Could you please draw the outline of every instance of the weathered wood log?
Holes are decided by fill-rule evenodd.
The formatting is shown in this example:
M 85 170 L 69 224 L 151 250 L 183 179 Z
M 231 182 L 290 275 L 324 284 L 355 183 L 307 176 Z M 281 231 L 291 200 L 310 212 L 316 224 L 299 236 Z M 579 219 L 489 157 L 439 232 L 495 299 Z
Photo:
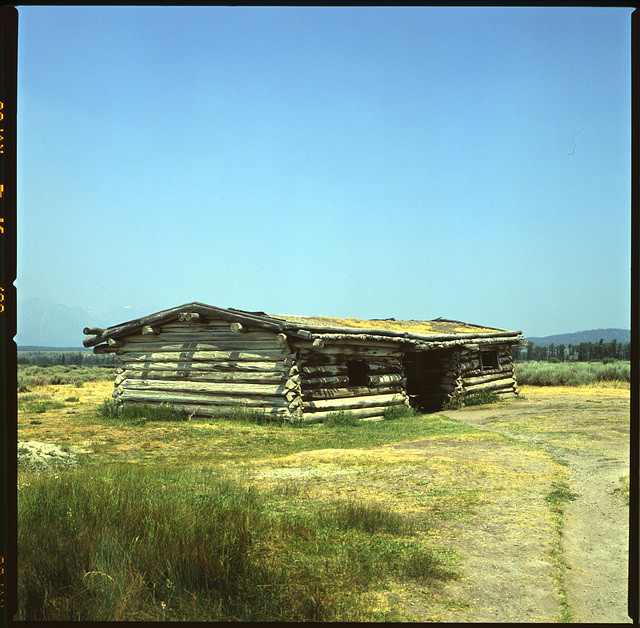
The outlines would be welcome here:
M 180 342 L 176 343 L 156 342 L 130 343 L 121 344 L 121 353 L 134 352 L 161 352 L 166 351 L 170 352 L 195 351 L 226 351 L 230 350 L 241 351 L 247 350 L 250 351 L 272 350 L 282 352 L 282 348 L 277 346 L 273 340 L 269 341 L 257 341 L 249 344 L 233 342 L 229 342 L 213 340 L 209 342 Z M 117 340 L 109 339 L 109 344 L 114 343 L 120 343 Z
M 107 344 L 111 347 L 120 347 L 124 344 L 121 341 L 113 339 L 114 338 L 109 338 L 107 342 Z
M 513 379 L 513 374 L 505 372 L 496 373 L 474 376 L 476 377 L 467 377 L 466 374 L 463 378 L 464 386 L 471 386 L 482 383 L 506 379 Z
M 161 331 L 160 327 L 155 327 L 150 325 L 146 325 L 142 327 L 141 332 L 144 335 L 158 335 Z
M 197 371 L 213 371 L 262 372 L 286 375 L 287 368 L 283 361 L 255 362 L 217 361 L 204 362 L 190 361 L 190 360 L 170 362 L 159 362 L 155 361 L 143 362 L 129 362 L 123 359 L 122 364 L 129 370 L 147 370 L 155 372 L 169 371 L 188 372 L 192 370 Z M 124 356 L 117 356 L 121 358 Z
M 317 339 L 313 340 L 312 347 L 315 349 L 322 349 L 325 345 L 324 340 L 320 338 L 315 338 Z
M 279 345 L 286 345 L 287 343 L 287 338 L 286 334 L 282 333 L 281 333 L 276 336 L 276 343 Z
M 116 353 L 118 349 L 117 347 L 111 347 L 111 346 L 104 344 L 106 345 L 100 345 L 94 346 L 93 351 L 94 354 L 103 354 Z
M 360 408 L 349 410 L 354 416 L 358 418 L 383 417 L 385 412 L 392 406 L 386 406 L 382 407 Z M 318 423 L 323 422 L 329 414 L 332 414 L 336 411 L 328 410 L 330 411 L 304 412 L 302 416 L 303 421 L 310 423 Z
M 288 401 L 283 397 L 259 397 L 237 396 L 199 393 L 194 392 L 121 389 L 119 398 L 125 401 L 154 401 L 160 403 L 185 403 L 234 407 L 268 408 L 273 407 L 288 407 Z
M 88 335 L 100 336 L 105 330 L 105 328 L 95 327 L 85 327 L 83 330 L 83 334 Z
M 399 330 L 379 329 L 356 327 L 350 327 L 328 326 L 308 324 L 299 324 L 286 323 L 284 329 L 296 329 L 303 328 L 312 332 L 325 336 L 329 334 L 334 335 L 373 335 L 399 339 L 408 338 L 419 340 L 432 341 L 448 340 L 462 337 L 469 342 L 476 338 L 483 339 L 485 338 L 490 339 L 503 338 L 506 340 L 516 339 L 523 333 L 520 331 L 497 330 L 493 332 L 441 334 L 421 334 Z
M 177 333 L 187 333 L 196 331 L 207 332 L 212 331 L 219 332 L 224 331 L 231 332 L 231 322 L 223 320 L 209 319 L 191 323 L 181 322 L 176 318 L 174 319 L 160 324 L 164 334 L 165 331 Z M 262 328 L 253 328 L 257 330 Z
M 333 376 L 337 374 L 346 374 L 346 364 L 341 364 L 337 365 L 305 365 L 299 367 L 300 372 L 306 376 L 314 376 L 321 374 L 329 376 Z
M 179 317 L 178 317 L 180 321 L 191 322 L 198 322 L 200 319 L 200 314 L 196 312 L 184 312 L 179 314 Z
M 281 384 L 287 381 L 286 375 L 282 372 L 254 372 L 250 371 L 236 372 L 218 372 L 202 370 L 151 370 L 147 369 L 143 370 L 130 369 L 126 368 L 119 374 L 128 379 L 145 379 L 175 381 L 225 382 L 248 383 L 256 383 Z
M 141 361 L 145 362 L 168 361 L 184 361 L 188 360 L 199 361 L 264 361 L 279 360 L 290 366 L 294 362 L 281 350 L 237 351 L 200 351 L 184 350 L 186 351 L 168 352 L 122 352 L 127 361 Z M 115 350 L 120 353 L 120 349 Z M 109 352 L 113 352 L 111 348 Z
M 233 322 L 235 323 L 231 323 L 230 328 L 232 332 L 237 333 L 242 333 L 247 331 L 247 330 L 242 324 L 238 322 Z
M 233 333 L 226 329 L 219 331 L 213 331 L 173 332 L 163 331 L 160 339 L 155 335 L 143 335 L 137 333 L 119 337 L 118 340 L 127 343 L 132 343 L 143 344 L 163 342 L 168 344 L 178 342 L 217 342 L 221 341 L 232 343 L 236 346 L 244 346 L 255 341 L 270 342 L 275 346 L 276 344 L 276 335 L 270 332 L 250 331 L 245 332 L 241 335 Z
M 402 388 L 397 386 L 388 386 L 386 387 L 375 388 L 361 387 L 337 388 L 322 389 L 324 388 L 313 389 L 303 392 L 302 398 L 307 401 L 347 397 L 352 397 L 392 393 L 402 395 L 403 393 Z
M 340 356 L 341 361 L 352 359 L 356 356 L 360 356 L 364 359 L 370 356 L 402 357 L 402 351 L 399 349 L 389 349 L 372 346 L 363 346 L 359 347 L 348 345 L 325 345 L 321 352 L 325 356 Z M 302 347 L 296 344 L 292 344 L 293 348 L 299 350 L 301 355 L 308 353 L 313 353 L 314 350 L 310 344 L 306 347 Z
M 86 347 L 90 347 L 95 345 L 100 342 L 101 342 L 101 336 L 100 336 L 94 335 L 96 336 L 91 336 L 87 338 L 83 339 L 83 346 Z
M 389 374 L 387 375 L 368 375 L 369 383 L 369 387 L 375 387 L 383 385 L 392 384 L 397 383 L 404 384 L 407 380 L 398 374 Z
M 480 391 L 485 390 L 496 390 L 507 387 L 512 388 L 515 382 L 512 377 L 507 379 L 488 382 L 471 386 L 463 385 L 464 390 L 469 394 Z
M 217 382 L 174 380 L 138 379 L 127 378 L 123 386 L 124 390 L 182 391 L 189 391 L 230 395 L 267 396 L 283 396 L 286 389 L 283 383 L 274 384 L 258 383 Z
M 321 335 L 315 335 L 312 344 L 319 340 L 322 344 L 321 346 L 354 346 L 352 347 L 374 346 L 382 348 L 394 349 L 398 350 L 402 348 L 407 341 L 394 340 L 390 338 L 385 339 L 375 335 L 331 335 L 323 334 Z M 292 341 L 297 343 L 302 347 L 308 346 L 308 341 L 298 338 Z
M 198 416 L 214 416 L 220 418 L 224 418 L 225 412 L 232 416 L 237 413 L 237 407 L 231 406 L 200 404 L 170 403 L 171 407 L 179 411 L 184 411 L 191 415 Z M 267 417 L 274 416 L 286 416 L 290 413 L 286 407 L 266 407 L 262 408 L 251 408 L 252 411 L 258 411 L 263 412 Z M 127 399 L 124 405 L 139 406 L 159 407 L 167 402 L 158 403 L 151 401 L 138 401 Z
M 314 388 L 325 388 L 330 387 L 335 388 L 348 386 L 350 381 L 348 376 L 344 375 L 344 376 L 305 378 L 302 379 L 302 385 L 303 389 Z
M 405 399 L 403 395 L 395 393 L 396 394 L 376 395 L 370 395 L 358 397 L 335 398 L 320 400 L 305 401 L 302 406 L 305 411 L 342 410 L 349 410 L 368 407 L 382 407 L 398 405 L 404 405 Z

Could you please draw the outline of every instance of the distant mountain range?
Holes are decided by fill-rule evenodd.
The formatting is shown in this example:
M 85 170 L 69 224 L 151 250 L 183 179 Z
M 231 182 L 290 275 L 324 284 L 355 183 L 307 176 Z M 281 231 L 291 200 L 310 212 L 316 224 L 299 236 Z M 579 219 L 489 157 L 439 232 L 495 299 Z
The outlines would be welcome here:
M 53 303 L 37 297 L 18 302 L 18 319 L 16 343 L 21 350 L 33 350 L 37 347 L 43 350 L 63 347 L 67 350 L 83 349 L 83 328 L 89 326 L 108 327 L 147 315 L 162 308 L 153 309 L 133 307 L 118 307 L 99 311 L 91 308 L 75 308 Z M 541 337 L 525 337 L 537 346 L 568 344 L 578 345 L 582 342 L 598 343 L 601 338 L 607 343 L 615 338 L 620 343 L 630 343 L 630 330 L 607 328 Z
M 33 298 L 18 302 L 17 313 L 17 330 L 16 343 L 20 349 L 27 346 L 36 346 L 42 349 L 63 347 L 68 350 L 76 348 L 83 349 L 82 341 L 84 337 L 83 330 L 86 326 L 108 327 L 144 316 L 154 311 L 130 307 L 111 308 L 99 311 L 89 308 L 75 308 L 53 303 L 39 298 Z
M 526 340 L 535 344 L 535 346 L 548 346 L 553 343 L 555 346 L 562 345 L 568 346 L 569 344 L 578 345 L 584 342 L 598 343 L 602 338 L 605 343 L 610 342 L 615 339 L 618 343 L 625 344 L 630 342 L 630 330 L 615 328 L 607 328 L 605 329 L 599 329 L 540 337 L 525 337 Z

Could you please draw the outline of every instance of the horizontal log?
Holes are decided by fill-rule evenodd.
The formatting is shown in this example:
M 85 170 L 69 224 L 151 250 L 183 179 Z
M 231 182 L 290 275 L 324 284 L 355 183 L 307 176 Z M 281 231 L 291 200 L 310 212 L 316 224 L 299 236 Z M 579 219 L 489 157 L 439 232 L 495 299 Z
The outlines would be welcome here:
M 195 416 L 206 416 L 220 418 L 225 418 L 225 413 L 232 415 L 237 413 L 238 409 L 233 406 L 229 407 L 214 405 L 203 404 L 197 405 L 196 404 L 172 403 L 171 405 L 175 410 L 182 411 Z M 263 408 L 251 408 L 252 411 L 257 411 L 264 412 L 267 417 L 278 416 L 288 416 L 290 411 L 285 407 L 267 407 Z M 159 407 L 166 402 L 158 403 L 151 401 L 135 401 L 128 399 L 124 404 L 128 406 L 140 406 Z
M 303 328 L 323 336 L 336 334 L 357 335 L 361 334 L 370 335 L 400 339 L 407 338 L 422 341 L 437 341 L 454 339 L 462 337 L 469 342 L 476 338 L 483 339 L 490 339 L 503 338 L 508 341 L 521 339 L 521 331 L 498 330 L 491 332 L 468 333 L 440 334 L 422 334 L 409 332 L 401 330 L 376 329 L 361 327 L 349 327 L 314 325 L 315 324 L 298 324 L 286 323 L 284 329 L 295 328 Z
M 345 375 L 340 375 L 342 376 L 309 378 L 306 377 L 302 379 L 302 385 L 304 389 L 313 388 L 329 388 L 327 387 L 335 388 L 348 386 L 350 381 L 349 377 Z
M 160 361 L 183 361 L 187 360 L 200 361 L 259 361 L 259 362 L 276 360 L 285 362 L 286 365 L 289 360 L 289 366 L 293 363 L 290 357 L 288 361 L 284 352 L 280 350 L 236 351 L 196 351 L 187 350 L 178 352 L 130 352 L 122 353 L 125 357 L 127 361 L 149 362 Z M 119 354 L 121 349 L 116 349 Z
M 464 376 L 463 381 L 465 386 L 471 386 L 482 383 L 505 379 L 513 379 L 513 373 L 509 372 L 499 372 L 501 373 L 496 373 L 481 375 L 474 377 L 468 377 Z
M 146 370 L 155 372 L 160 371 L 189 371 L 193 370 L 198 371 L 212 371 L 216 372 L 221 371 L 254 372 L 280 373 L 285 374 L 287 370 L 284 361 L 254 362 L 218 361 L 199 362 L 190 360 L 167 362 L 154 361 L 142 362 L 134 361 L 130 362 L 125 359 L 122 359 L 126 356 L 116 356 L 126 368 L 132 370 Z
M 519 396 L 517 392 L 514 390 L 504 389 L 506 390 L 500 390 L 496 391 L 496 394 L 501 398 L 499 399 L 504 399 L 515 398 Z
M 94 354 L 103 354 L 116 353 L 118 349 L 117 347 L 113 347 L 108 345 L 96 345 L 98 346 L 94 346 L 93 351 Z
M 83 345 L 84 347 L 88 347 L 93 346 L 101 342 L 101 340 L 102 336 L 98 335 L 94 335 L 87 338 L 83 339 Z M 84 329 L 88 329 L 90 328 L 86 328 Z
M 377 417 L 383 417 L 385 412 L 392 406 L 386 406 L 382 407 L 375 407 L 354 409 L 349 411 L 358 419 Z M 302 417 L 304 422 L 311 423 L 318 423 L 323 422 L 329 414 L 335 413 L 335 411 L 327 411 L 307 412 L 309 411 L 303 413 Z
M 218 382 L 174 380 L 138 379 L 127 378 L 123 384 L 124 390 L 143 390 L 190 391 L 208 393 L 259 396 L 282 396 L 286 390 L 283 383 L 276 384 L 254 383 Z
M 149 325 L 145 325 L 147 326 L 142 327 L 141 332 L 144 335 L 158 335 L 161 331 L 160 327 L 154 327 Z
M 346 365 L 342 364 L 338 365 L 322 365 L 300 366 L 298 371 L 306 376 L 309 376 L 321 374 L 329 376 L 334 376 L 338 374 L 346 374 Z
M 407 381 L 401 375 L 397 374 L 387 374 L 383 375 L 368 375 L 369 382 L 369 386 L 372 387 L 383 385 L 398 383 L 404 383 Z
M 232 332 L 237 333 L 245 333 L 247 332 L 247 328 L 240 323 L 238 322 L 233 322 L 235 323 L 231 323 L 230 328 Z
M 170 352 L 195 351 L 242 351 L 247 350 L 252 351 L 270 350 L 282 353 L 283 351 L 282 347 L 277 346 L 273 340 L 267 341 L 256 341 L 249 344 L 234 342 L 212 340 L 208 342 L 183 342 L 171 343 L 162 341 L 158 342 L 126 343 L 121 346 L 121 353 L 131 352 L 159 352 L 166 351 Z M 115 341 L 110 339 L 110 342 L 119 342 Z
M 508 379 L 489 382 L 474 385 L 470 386 L 464 385 L 463 387 L 464 391 L 470 394 L 471 393 L 477 392 L 485 390 L 495 390 L 506 387 L 511 388 L 515 385 L 513 378 L 508 378 Z
M 320 347 L 346 347 L 358 349 L 364 347 L 374 347 L 399 351 L 402 347 L 402 343 L 388 339 L 382 339 L 377 336 L 369 335 L 328 335 L 324 334 L 316 337 L 311 341 L 306 340 L 299 338 L 293 338 L 292 341 L 296 347 L 305 348 L 309 346 Z
M 402 357 L 402 352 L 398 349 L 389 349 L 371 346 L 364 346 L 360 347 L 340 345 L 326 345 L 321 351 L 321 355 L 332 356 L 342 356 L 342 360 L 346 360 L 353 359 L 353 356 L 360 356 L 364 359 L 370 356 Z M 301 356 L 306 353 L 312 353 L 315 351 L 310 344 L 305 347 L 300 346 L 296 344 L 289 345 L 301 352 Z
M 159 403 L 185 403 L 209 405 L 235 407 L 256 407 L 260 408 L 281 407 L 288 407 L 288 401 L 283 397 L 258 397 L 206 394 L 194 392 L 174 391 L 137 390 L 121 389 L 119 399 L 126 401 L 155 401 Z
M 141 344 L 156 343 L 160 342 L 169 344 L 175 342 L 216 342 L 220 341 L 232 343 L 236 346 L 244 346 L 255 341 L 270 342 L 275 348 L 277 335 L 269 332 L 254 331 L 241 334 L 235 334 L 226 329 L 222 331 L 210 331 L 176 332 L 164 331 L 157 335 L 145 335 L 138 333 L 121 337 L 117 340 L 127 343 L 137 343 Z
M 376 395 L 370 395 L 359 397 L 336 398 L 320 400 L 305 401 L 302 406 L 305 411 L 342 410 L 348 410 L 367 407 L 384 407 L 404 404 L 405 400 L 403 395 L 395 393 L 396 394 Z
M 391 393 L 402 395 L 403 393 L 402 388 L 397 386 L 389 386 L 385 387 L 376 388 L 360 387 L 336 388 L 323 389 L 323 388 L 314 389 L 303 392 L 302 398 L 306 401 L 347 397 L 351 397 L 371 395 Z
M 231 331 L 231 322 L 222 320 L 209 319 L 198 322 L 189 323 L 180 321 L 176 318 L 174 320 L 162 323 L 161 326 L 163 332 L 182 332 L 205 331 Z
M 184 370 L 161 370 L 155 371 L 149 370 L 123 369 L 120 374 L 127 379 L 145 379 L 175 381 L 229 382 L 244 383 L 263 383 L 276 384 L 286 382 L 286 375 L 282 372 L 275 371 L 273 372 L 238 372 L 234 371 L 222 372 L 195 370 L 188 369 Z

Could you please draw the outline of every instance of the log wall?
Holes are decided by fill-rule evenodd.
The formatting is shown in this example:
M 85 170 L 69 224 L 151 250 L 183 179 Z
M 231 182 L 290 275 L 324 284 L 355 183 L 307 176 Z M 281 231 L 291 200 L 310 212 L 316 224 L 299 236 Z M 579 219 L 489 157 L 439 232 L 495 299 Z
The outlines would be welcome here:
M 212 416 L 227 407 L 245 407 L 287 417 L 300 406 L 300 401 L 296 392 L 294 357 L 288 346 L 278 343 L 276 333 L 243 326 L 232 332 L 231 322 L 185 316 L 183 320 L 173 320 L 156 327 L 146 327 L 135 333 L 113 340 L 110 344 L 115 353 L 117 372 L 113 396 L 118 404 L 169 404 L 197 415 Z
M 489 346 L 481 346 L 482 351 L 497 351 L 497 366 L 488 367 L 481 364 L 480 351 L 464 349 L 459 352 L 459 363 L 460 369 L 456 384 L 456 391 L 470 394 L 484 390 L 491 390 L 497 393 L 500 398 L 514 397 L 518 394 L 511 348 L 510 344 L 496 344 Z
M 289 344 L 296 353 L 299 379 L 300 414 L 305 421 L 320 422 L 330 413 L 348 411 L 360 418 L 382 417 L 385 411 L 394 406 L 409 404 L 405 389 L 406 382 L 402 366 L 402 353 L 397 343 L 356 341 L 324 342 L 322 346 L 299 338 L 290 338 Z M 349 363 L 360 363 L 357 368 L 360 377 L 355 382 Z

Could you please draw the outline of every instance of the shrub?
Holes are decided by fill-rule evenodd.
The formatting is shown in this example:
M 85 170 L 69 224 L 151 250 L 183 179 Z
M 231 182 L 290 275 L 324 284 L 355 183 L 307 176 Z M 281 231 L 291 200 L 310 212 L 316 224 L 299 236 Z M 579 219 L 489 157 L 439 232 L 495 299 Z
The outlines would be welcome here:
M 547 359 L 547 363 L 553 364 L 557 364 L 561 362 L 560 361 L 558 358 L 554 357 L 551 357 Z
M 383 414 L 385 420 L 395 420 L 413 417 L 416 415 L 416 411 L 412 408 L 408 406 L 404 405 L 395 405 L 385 410 Z
M 187 411 L 174 409 L 170 404 L 151 405 L 147 404 L 131 404 L 117 405 L 113 399 L 105 399 L 99 409 L 99 415 L 103 418 L 109 420 L 115 420 L 136 425 L 143 425 L 148 421 L 186 421 L 188 417 Z
M 495 391 L 489 390 L 472 393 L 463 393 L 453 396 L 443 403 L 442 408 L 444 410 L 452 410 L 459 409 L 464 406 L 472 406 L 483 405 L 492 403 L 496 403 L 500 400 L 498 395 Z
M 330 413 L 324 418 L 323 425 L 330 428 L 339 427 L 350 427 L 361 426 L 362 422 L 351 412 L 342 410 L 341 411 Z

